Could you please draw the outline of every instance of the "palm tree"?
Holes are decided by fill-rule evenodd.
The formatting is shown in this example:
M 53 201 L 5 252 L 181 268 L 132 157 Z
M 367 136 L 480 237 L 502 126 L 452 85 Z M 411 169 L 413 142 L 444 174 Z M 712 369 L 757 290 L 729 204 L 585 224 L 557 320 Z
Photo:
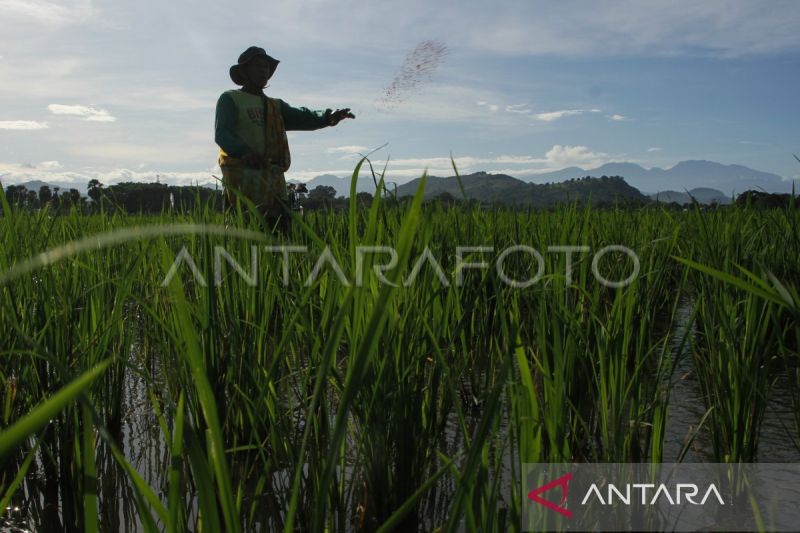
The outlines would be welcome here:
M 93 179 L 88 182 L 88 194 L 91 199 L 95 202 L 99 202 L 102 195 L 103 184 L 96 179 Z

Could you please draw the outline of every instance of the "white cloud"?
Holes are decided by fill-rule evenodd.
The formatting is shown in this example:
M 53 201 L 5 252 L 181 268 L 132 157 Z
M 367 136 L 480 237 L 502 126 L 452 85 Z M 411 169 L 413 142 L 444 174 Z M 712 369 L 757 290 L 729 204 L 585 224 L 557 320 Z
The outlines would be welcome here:
M 629 119 L 628 118 L 620 114 L 614 114 L 608 117 L 613 121 L 626 121 Z
M 79 105 L 50 104 L 47 107 L 52 114 L 61 115 L 67 115 L 83 117 L 85 121 L 100 122 L 112 122 L 116 121 L 116 117 L 112 116 L 107 110 Z
M 658 152 L 662 150 L 660 147 L 651 147 L 647 149 L 647 152 L 650 153 Z
M 493 158 L 475 157 L 466 156 L 453 158 L 458 169 L 467 168 L 474 169 L 481 165 L 508 164 L 542 164 L 547 162 L 547 159 L 528 156 L 519 156 L 501 155 Z M 452 170 L 452 163 L 450 157 L 432 157 L 428 158 L 412 158 L 390 159 L 389 164 L 390 168 L 397 166 L 409 166 L 423 168 L 448 169 Z M 384 160 L 376 164 L 381 167 L 387 162 Z
M 572 166 L 590 165 L 595 166 L 607 161 L 608 154 L 603 152 L 592 152 L 585 146 L 569 146 L 555 145 L 544 155 L 552 168 L 562 168 Z
M 73 187 L 80 190 L 85 190 L 88 182 L 93 179 L 97 179 L 106 185 L 124 182 L 155 182 L 158 178 L 160 182 L 175 185 L 189 185 L 213 183 L 215 180 L 211 172 L 205 171 L 186 172 L 138 171 L 122 168 L 108 170 L 85 168 L 69 171 L 59 168 L 58 170 L 41 167 L 33 168 L 29 165 L 0 164 L 0 175 L 3 181 L 3 185 L 13 184 L 36 180 L 43 181 L 66 188 Z
M 535 118 L 540 121 L 551 122 L 568 116 L 572 116 L 587 113 L 596 113 L 601 111 L 598 109 L 571 109 L 567 110 L 562 110 L 535 114 Z
M 504 106 L 504 110 L 508 113 L 519 114 L 526 115 L 532 112 L 527 104 L 511 104 Z M 491 112 L 496 112 L 500 109 L 500 105 L 496 104 L 491 104 L 485 101 L 477 101 L 476 105 L 489 108 Z
M 370 149 L 367 147 L 355 145 L 350 145 L 348 146 L 343 146 L 327 148 L 326 152 L 330 154 L 339 154 L 354 155 L 367 152 Z
M 513 105 L 507 105 L 505 110 L 510 113 L 527 114 L 531 114 L 531 110 L 528 108 L 527 104 L 517 104 Z
M 561 169 L 570 166 L 596 167 L 618 158 L 603 152 L 592 151 L 585 146 L 555 145 L 542 156 L 518 155 L 501 155 L 493 157 L 478 157 L 470 156 L 454 157 L 455 164 L 461 174 L 479 171 L 499 172 L 514 175 L 528 175 Z M 414 178 L 418 177 L 427 169 L 429 175 L 452 175 L 453 169 L 450 157 L 429 157 L 427 158 L 400 158 L 388 160 L 387 176 Z M 352 169 L 290 172 L 286 175 L 294 179 L 309 179 L 322 174 L 351 175 Z M 387 160 L 373 161 L 376 168 L 383 168 Z M 510 168 L 500 168 L 499 165 L 510 165 Z
M 0 121 L 0 130 L 34 130 L 47 129 L 48 127 L 46 122 L 29 121 L 19 120 L 14 121 Z
M 39 163 L 36 167 L 48 170 L 56 170 L 62 168 L 63 165 L 58 161 L 52 160 L 54 161 L 44 161 Z
M 476 104 L 479 106 L 487 107 L 491 110 L 489 111 L 495 112 L 499 110 L 499 105 L 494 104 L 490 104 L 484 101 L 478 101 Z
M 29 169 L 54 170 L 62 168 L 62 165 L 57 161 L 43 161 L 37 164 L 29 163 L 24 163 L 20 165 L 20 168 Z
M 114 122 L 118 119 L 110 115 L 91 115 L 86 118 L 85 121 L 98 122 Z

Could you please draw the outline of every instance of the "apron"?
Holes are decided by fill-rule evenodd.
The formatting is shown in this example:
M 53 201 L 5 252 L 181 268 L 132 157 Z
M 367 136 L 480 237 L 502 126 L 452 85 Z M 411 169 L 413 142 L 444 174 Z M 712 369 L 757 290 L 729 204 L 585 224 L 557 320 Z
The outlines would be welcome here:
M 284 173 L 290 164 L 290 158 L 285 130 L 278 104 L 263 97 L 263 127 L 265 145 L 262 153 L 271 163 L 264 168 L 258 169 L 244 167 L 239 159 L 231 157 L 226 154 L 221 154 L 219 163 L 222 171 L 222 179 L 227 206 L 231 207 L 236 205 L 239 199 L 235 191 L 252 201 L 265 218 L 274 219 L 280 216 L 288 220 L 288 195 Z M 276 165 L 273 161 L 282 163 Z

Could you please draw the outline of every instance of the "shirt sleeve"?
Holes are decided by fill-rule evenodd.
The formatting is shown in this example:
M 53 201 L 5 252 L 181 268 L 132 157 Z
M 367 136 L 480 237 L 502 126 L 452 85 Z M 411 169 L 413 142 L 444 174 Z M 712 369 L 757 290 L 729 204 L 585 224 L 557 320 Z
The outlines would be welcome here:
M 251 150 L 247 144 L 239 138 L 236 133 L 237 111 L 235 103 L 230 95 L 223 93 L 218 100 L 216 108 L 215 131 L 215 143 L 228 155 L 235 158 L 240 158 L 247 154 Z
M 310 110 L 305 107 L 294 108 L 282 100 L 278 99 L 284 124 L 286 130 L 306 130 L 306 131 L 319 129 L 329 126 L 325 117 L 326 110 Z

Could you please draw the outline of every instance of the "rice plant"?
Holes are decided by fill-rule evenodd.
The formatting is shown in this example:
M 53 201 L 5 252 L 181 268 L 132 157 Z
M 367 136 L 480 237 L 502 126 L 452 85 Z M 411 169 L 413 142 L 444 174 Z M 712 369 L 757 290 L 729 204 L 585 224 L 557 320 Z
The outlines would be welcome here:
M 504 531 L 520 527 L 521 465 L 527 462 L 652 462 L 675 460 L 664 455 L 671 373 L 676 363 L 670 347 L 679 301 L 695 301 L 698 336 L 691 340 L 694 371 L 710 410 L 707 425 L 719 461 L 756 460 L 760 422 L 777 374 L 797 371 L 797 291 L 789 282 L 800 273 L 796 210 L 758 211 L 743 206 L 714 211 L 600 210 L 570 204 L 548 211 L 446 207 L 423 201 L 421 190 L 411 201 L 389 206 L 380 193 L 364 208 L 352 199 L 346 212 L 318 211 L 295 221 L 291 234 L 277 238 L 260 230 L 258 217 L 245 203 L 226 216 L 199 202 L 191 212 L 158 216 L 32 212 L 11 208 L 1 194 L 0 311 L 2 430 L 0 434 L 0 498 L 13 510 L 5 517 L 41 530 L 248 531 Z M 616 249 L 597 257 L 598 251 L 615 244 L 635 251 L 637 261 Z M 618 286 L 599 281 L 597 273 L 607 280 L 631 280 Z M 379 247 L 394 249 L 394 261 Z M 284 256 L 280 245 L 296 247 Z

